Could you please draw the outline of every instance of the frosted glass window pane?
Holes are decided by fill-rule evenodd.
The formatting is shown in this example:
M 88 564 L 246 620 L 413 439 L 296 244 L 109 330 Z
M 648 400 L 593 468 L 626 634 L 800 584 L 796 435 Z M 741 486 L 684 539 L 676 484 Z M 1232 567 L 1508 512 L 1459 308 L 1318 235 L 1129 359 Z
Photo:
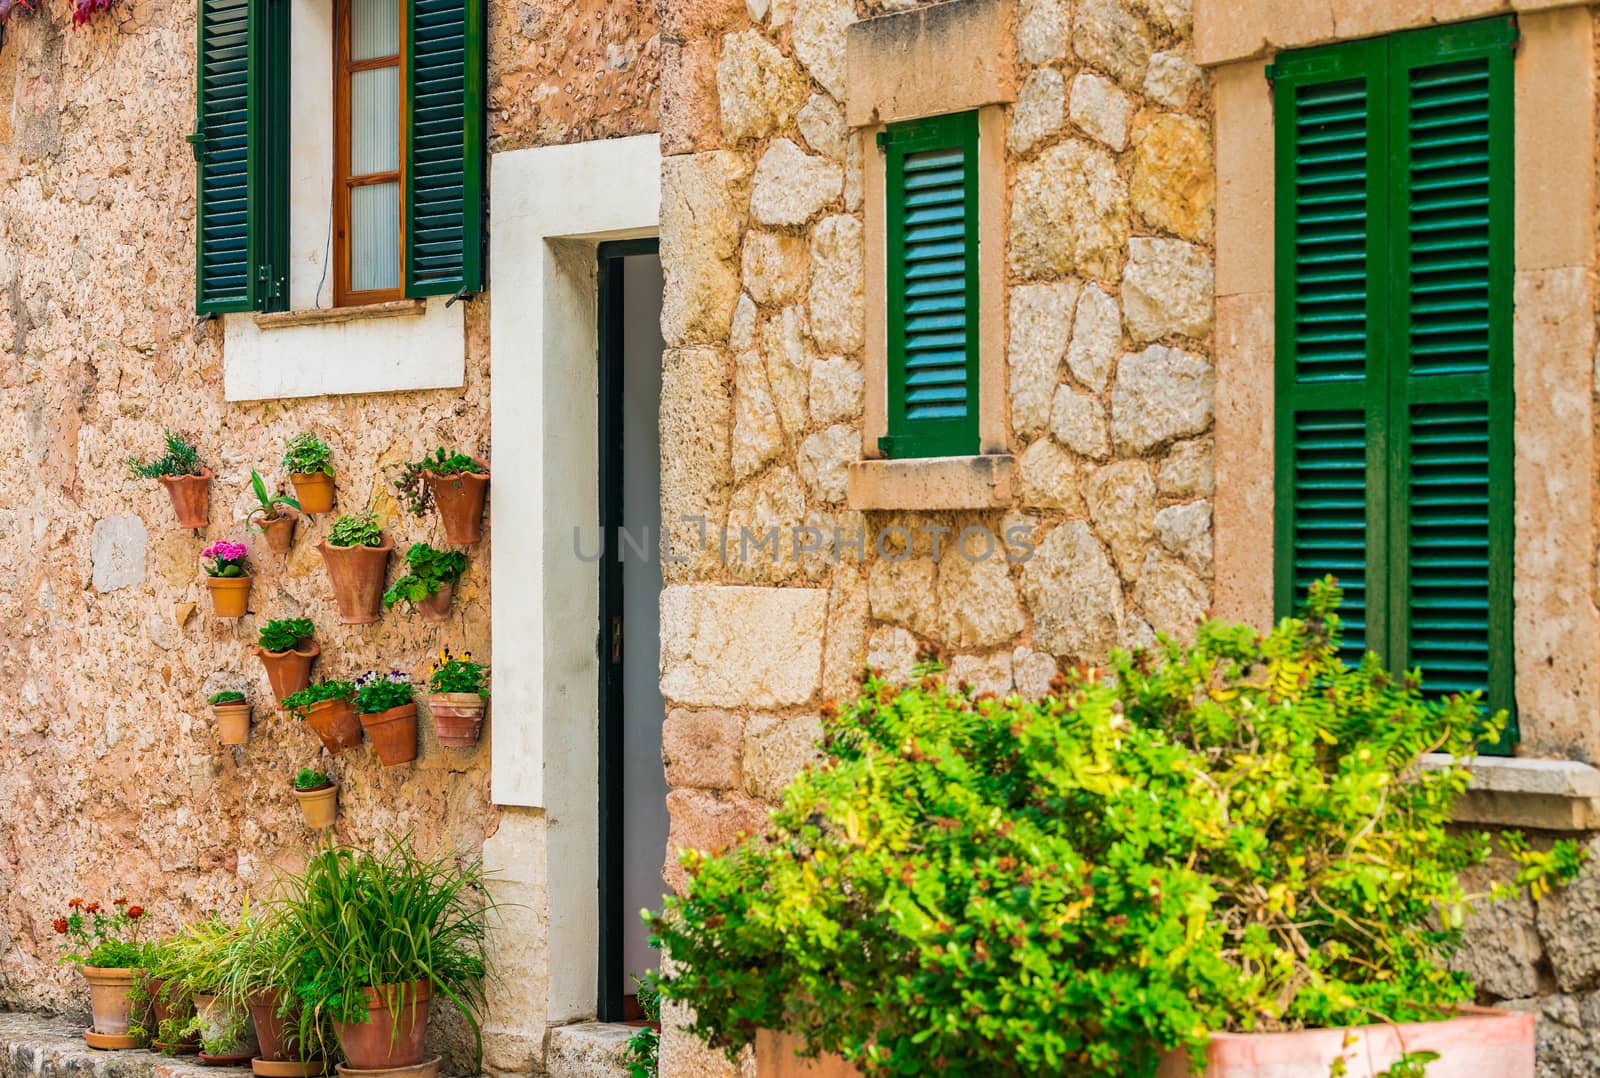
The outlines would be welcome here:
M 398 0 L 351 0 L 350 24 L 351 28 L 351 55 L 353 62 L 399 55 L 399 23 Z
M 391 289 L 399 287 L 399 186 L 397 181 L 352 187 L 350 191 L 350 234 L 349 239 L 351 290 L 356 291 Z
M 352 176 L 398 170 L 399 140 L 399 74 L 397 66 L 353 72 L 351 76 L 351 90 L 350 167 Z

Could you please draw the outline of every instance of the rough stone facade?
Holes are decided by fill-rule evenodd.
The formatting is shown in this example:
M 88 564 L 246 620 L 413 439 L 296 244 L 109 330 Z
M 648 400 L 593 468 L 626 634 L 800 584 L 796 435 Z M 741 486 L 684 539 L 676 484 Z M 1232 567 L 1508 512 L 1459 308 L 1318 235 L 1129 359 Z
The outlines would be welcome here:
M 474 547 L 449 625 L 434 628 L 396 608 L 374 627 L 341 627 L 316 543 L 332 517 L 303 521 L 291 555 L 270 554 L 258 535 L 248 536 L 255 573 L 250 615 L 235 623 L 213 618 L 198 554 L 213 539 L 245 540 L 251 467 L 278 481 L 284 440 L 303 429 L 318 432 L 334 447 L 340 511 L 376 508 L 395 543 L 391 581 L 412 541 L 443 542 L 436 516 L 409 518 L 397 507 L 389 481 L 400 464 L 442 443 L 490 458 L 488 297 L 466 299 L 466 384 L 453 390 L 237 404 L 223 402 L 220 324 L 194 316 L 194 164 L 184 140 L 194 118 L 195 5 L 125 0 L 81 29 L 70 29 L 64 4 L 7 19 L 0 66 L 0 435 L 8 450 L 0 475 L 0 675 L 13 689 L 0 732 L 0 1008 L 79 1009 L 85 997 L 71 968 L 58 966 L 50 920 L 68 897 L 126 895 L 144 904 L 160 932 L 266 890 L 276 871 L 302 863 L 313 840 L 288 789 L 297 767 L 328 766 L 340 784 L 339 839 L 363 843 L 384 832 L 412 833 L 420 847 L 475 853 L 498 827 L 488 782 L 489 730 L 473 752 L 440 748 L 424 715 L 419 761 L 384 770 L 364 747 L 331 762 L 312 734 L 274 708 L 260 664 L 247 650 L 264 618 L 302 615 L 314 619 L 322 652 L 314 674 L 344 677 L 397 666 L 421 678 L 442 645 L 489 660 L 489 541 Z M 499 149 L 656 130 L 659 46 L 654 4 L 583 0 L 490 3 L 490 142 Z M 179 530 L 161 486 L 130 477 L 126 457 L 152 455 L 165 425 L 194 432 L 213 471 L 211 525 L 203 535 Z M 218 689 L 245 688 L 256 705 L 248 747 L 219 746 L 205 699 Z

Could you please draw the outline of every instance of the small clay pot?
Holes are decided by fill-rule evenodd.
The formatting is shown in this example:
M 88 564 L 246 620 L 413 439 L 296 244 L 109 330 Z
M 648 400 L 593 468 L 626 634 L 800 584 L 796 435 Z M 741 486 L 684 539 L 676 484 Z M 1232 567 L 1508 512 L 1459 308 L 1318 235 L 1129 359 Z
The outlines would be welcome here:
M 132 1020 L 130 993 L 137 980 L 143 975 L 143 971 L 135 969 L 82 966 L 81 971 L 89 986 L 93 1024 L 91 1032 L 103 1038 L 120 1038 L 128 1036 Z
M 443 477 L 425 469 L 423 476 L 433 495 L 433 499 L 443 523 L 447 541 L 452 545 L 471 545 L 480 542 L 482 537 L 482 519 L 490 475 L 487 471 L 483 473 L 463 473 Z
M 308 827 L 314 829 L 323 829 L 333 826 L 337 811 L 337 785 L 331 784 L 314 790 L 292 790 L 300 806 Z
M 359 546 L 347 547 L 332 546 L 324 540 L 317 544 L 324 560 L 340 611 L 342 624 L 371 624 L 381 620 L 382 602 L 388 558 L 394 547 L 393 539 L 385 535 L 381 546 L 374 547 Z
M 419 980 L 411 983 L 366 988 L 368 1014 L 365 1021 L 358 1023 L 334 1023 L 335 1031 L 349 1067 L 360 1070 L 386 1070 L 416 1066 L 424 1060 L 424 1044 L 432 990 L 426 980 Z
M 325 1073 L 326 1067 L 325 1061 L 318 1060 L 305 1062 L 266 1060 L 259 1056 L 250 1061 L 255 1078 L 314 1078 Z
M 236 619 L 244 616 L 247 611 L 249 595 L 252 583 L 252 576 L 247 575 L 239 577 L 206 577 L 206 584 L 211 596 L 216 616 L 223 619 Z
M 199 475 L 163 476 L 158 479 L 167 490 L 179 522 L 180 527 L 188 529 L 205 529 L 209 523 L 208 515 L 209 487 L 212 477 L 210 469 L 203 466 Z
M 212 705 L 220 743 L 229 746 L 241 746 L 247 744 L 249 739 L 251 707 L 247 701 Z
M 417 756 L 417 707 L 414 702 L 380 712 L 360 715 L 361 723 L 383 766 L 391 766 L 415 760 Z
M 263 991 L 250 994 L 247 1001 L 256 1032 L 260 1053 L 251 1061 L 252 1069 L 257 1078 L 310 1078 L 324 1073 L 327 1064 L 321 1060 L 306 1061 L 298 1059 L 289 1047 L 293 1030 L 294 1017 L 279 1015 L 281 996 L 277 991 Z
M 202 1043 L 208 1038 L 214 1039 L 233 1024 L 238 1015 L 239 1005 L 216 995 L 195 993 L 194 1002 L 201 1029 Z M 247 1020 L 233 1043 L 220 1047 L 219 1053 L 213 1054 L 202 1051 L 199 1057 L 204 1064 L 215 1066 L 236 1066 L 246 1062 L 257 1053 L 256 1038 L 250 1024 Z
M 342 1063 L 336 1065 L 336 1070 L 340 1078 L 438 1078 L 442 1068 L 442 1056 L 436 1055 L 419 1063 L 405 1067 L 396 1067 L 373 1070 L 358 1069 Z
M 454 584 L 442 583 L 434 594 L 415 605 L 416 611 L 423 621 L 433 624 L 446 624 L 450 618 L 454 588 Z
M 150 979 L 145 986 L 149 995 L 150 1017 L 149 1027 L 157 1036 L 164 1025 L 171 1025 L 191 1017 L 193 1013 L 193 1003 L 188 993 L 175 982 L 163 979 Z M 172 1055 L 197 1053 L 199 1047 L 197 1035 L 178 1042 L 163 1042 L 152 1038 L 152 1046 L 158 1050 Z
M 296 492 L 296 499 L 299 503 L 301 511 L 308 514 L 321 514 L 331 511 L 335 503 L 335 488 L 334 477 L 322 472 L 305 474 L 291 473 L 290 478 Z
M 350 698 L 321 701 L 309 707 L 305 721 L 320 738 L 324 746 L 331 755 L 337 756 L 360 743 L 362 735 L 362 723 L 356 716 Z
M 479 740 L 489 698 L 477 693 L 438 693 L 428 695 L 429 708 L 437 738 L 442 745 L 451 748 L 474 748 Z
M 258 523 L 265 537 L 269 549 L 274 553 L 286 554 L 291 551 L 298 519 L 298 515 L 289 510 L 281 510 L 271 516 L 261 518 Z
M 269 652 L 256 645 L 252 650 L 257 655 L 266 671 L 274 695 L 279 702 L 309 686 L 311 678 L 310 672 L 313 661 L 320 653 L 320 646 L 313 640 L 306 648 L 280 652 Z

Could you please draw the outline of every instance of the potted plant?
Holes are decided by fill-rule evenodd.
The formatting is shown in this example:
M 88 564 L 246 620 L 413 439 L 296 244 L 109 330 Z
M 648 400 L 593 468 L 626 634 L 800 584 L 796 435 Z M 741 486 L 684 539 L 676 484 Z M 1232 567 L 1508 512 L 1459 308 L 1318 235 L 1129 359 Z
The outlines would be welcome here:
M 171 974 L 177 954 L 177 940 L 165 939 L 147 945 L 145 960 L 147 974 L 137 982 L 131 996 L 135 1018 L 129 1032 L 167 1056 L 193 1054 L 199 1050 L 198 1039 L 185 1033 L 193 1016 L 193 1002 L 181 980 Z
M 280 490 L 270 493 L 259 472 L 252 468 L 251 473 L 252 492 L 258 503 L 251 511 L 247 519 L 248 523 L 265 536 L 269 549 L 276 553 L 287 554 L 291 550 L 300 508 L 299 501 L 287 496 Z
M 247 904 L 239 922 L 231 922 L 216 914 L 187 928 L 175 945 L 175 955 L 164 973 L 181 983 L 193 998 L 195 1008 L 185 1033 L 199 1038 L 201 1063 L 217 1066 L 237 1066 L 249 1061 L 256 1053 L 256 1040 L 246 1003 L 243 974 L 250 960 L 251 935 L 254 929 Z
M 344 624 L 372 624 L 380 619 L 387 562 L 394 542 L 384 535 L 375 512 L 370 512 L 341 516 L 330 529 L 318 548 L 323 556 Z
M 454 587 L 467 567 L 466 555 L 457 551 L 439 551 L 426 544 L 416 544 L 409 549 L 405 559 L 408 571 L 385 592 L 383 599 L 385 609 L 392 609 L 398 602 L 407 601 L 424 621 L 437 624 L 448 621 Z
M 203 463 L 191 436 L 168 428 L 164 433 L 165 453 L 148 463 L 131 456 L 127 462 L 134 475 L 139 478 L 159 480 L 167 490 L 181 528 L 202 529 L 208 526 L 208 492 L 213 473 Z
M 413 686 L 409 676 L 399 670 L 391 670 L 387 675 L 371 670 L 355 681 L 354 708 L 383 766 L 390 766 L 414 760 L 417 755 L 417 717 Z
M 258 643 L 253 649 L 264 667 L 275 697 L 282 704 L 285 699 L 309 686 L 311 665 L 320 652 L 320 647 L 312 638 L 314 631 L 313 622 L 308 618 L 271 619 L 259 630 Z
M 352 707 L 356 689 L 352 682 L 325 679 L 283 699 L 282 706 L 307 724 L 318 736 L 329 753 L 336 757 L 359 743 L 362 735 L 362 725 Z
M 416 516 L 425 515 L 430 505 L 436 505 L 449 543 L 453 545 L 477 544 L 482 539 L 482 518 L 490 475 L 488 465 L 476 458 L 438 447 L 433 454 L 406 464 L 395 487 L 406 507 Z
M 457 659 L 445 648 L 430 672 L 428 703 L 437 738 L 443 746 L 454 748 L 473 748 L 478 742 L 488 702 L 487 667 L 472 660 L 470 651 Z
M 291 880 L 277 911 L 289 927 L 295 968 L 285 978 L 299 984 L 305 1011 L 332 1015 L 337 1040 L 351 1069 L 386 1070 L 413 1067 L 424 1062 L 426 1029 L 431 1006 L 436 1000 L 455 1007 L 472 1027 L 481 1053 L 480 1015 L 483 1011 L 487 921 L 495 905 L 484 892 L 482 864 L 445 855 L 431 861 L 418 855 L 404 837 L 383 854 L 332 846 L 323 847 L 312 857 L 303 874 Z
M 651 921 L 672 969 L 659 980 L 664 999 L 691 1005 L 693 1033 L 731 1050 L 756 1039 L 759 1074 L 791 1075 L 799 1063 L 766 1029 L 813 1053 L 837 1054 L 863 1072 L 1100 1075 L 1302 1075 L 1377 1072 L 1416 1075 L 1432 1052 L 1452 1076 L 1532 1074 L 1531 1017 L 1471 1010 L 1472 984 L 1447 967 L 1472 901 L 1530 890 L 1537 896 L 1579 872 L 1584 856 L 1570 840 L 1536 853 L 1514 837 L 1502 843 L 1516 882 L 1470 896 L 1459 874 L 1490 856 L 1490 837 L 1454 826 L 1452 806 L 1470 779 L 1460 762 L 1504 723 L 1484 720 L 1475 697 L 1425 697 L 1414 675 L 1389 676 L 1370 657 L 1355 669 L 1339 660 L 1338 588 L 1331 581 L 1314 586 L 1304 618 L 1286 618 L 1265 638 L 1249 627 L 1206 623 L 1192 647 L 1173 642 L 1111 658 L 1108 670 L 1077 669 L 1042 701 L 972 697 L 929 666 L 904 690 L 870 679 L 860 700 L 824 720 L 824 761 L 792 782 L 763 837 L 722 854 L 686 852 L 687 890 Z M 1424 769 L 1423 754 L 1447 751 L 1457 764 Z
M 139 1039 L 130 1032 L 133 1018 L 131 992 L 144 973 L 146 949 L 139 939 L 145 912 L 142 907 L 118 897 L 108 909 L 99 902 L 89 902 L 75 897 L 69 901 L 66 914 L 53 919 L 53 929 L 63 937 L 64 962 L 78 966 L 89 986 L 93 1026 L 83 1034 L 89 1047 L 111 1050 L 137 1048 Z
M 292 791 L 299 804 L 308 827 L 315 829 L 324 829 L 332 826 L 335 820 L 337 803 L 337 786 L 326 772 L 309 768 L 301 768 L 292 781 Z
M 245 544 L 218 540 L 202 551 L 202 558 L 208 561 L 203 567 L 207 575 L 206 583 L 212 599 L 216 616 L 225 619 L 241 618 L 246 613 L 252 580 L 248 570 L 248 550 Z
M 236 691 L 221 691 L 212 695 L 208 701 L 213 711 L 221 744 L 231 746 L 246 745 L 249 739 L 251 708 L 244 693 Z
M 319 514 L 331 511 L 335 500 L 334 469 L 331 463 L 331 451 L 327 444 L 310 432 L 302 432 L 288 440 L 282 464 L 295 488 L 301 511 L 310 514 Z

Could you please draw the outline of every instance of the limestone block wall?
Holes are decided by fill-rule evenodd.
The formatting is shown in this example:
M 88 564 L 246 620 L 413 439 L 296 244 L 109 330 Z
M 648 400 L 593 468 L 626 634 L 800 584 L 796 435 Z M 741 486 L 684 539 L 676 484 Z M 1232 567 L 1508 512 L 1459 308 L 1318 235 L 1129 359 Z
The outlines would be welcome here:
M 466 379 L 460 389 L 245 404 L 223 403 L 221 328 L 193 314 L 194 172 L 186 135 L 194 117 L 194 4 L 127 0 L 75 31 L 64 5 L 46 0 L 36 14 L 11 17 L 0 52 L 0 480 L 0 675 L 8 690 L 0 716 L 0 1008 L 76 1009 L 85 1002 L 77 975 L 59 965 L 49 922 L 66 898 L 128 896 L 148 909 L 157 932 L 268 890 L 275 872 L 301 863 L 312 843 L 287 786 L 299 766 L 331 766 L 313 735 L 270 706 L 267 683 L 248 647 L 265 617 L 311 616 L 322 648 L 317 674 L 344 676 L 393 665 L 421 677 L 441 645 L 489 660 L 489 580 L 492 536 L 473 549 L 451 624 L 432 628 L 397 610 L 374 627 L 341 627 L 315 544 L 331 518 L 302 526 L 292 555 L 271 555 L 257 535 L 247 537 L 257 572 L 249 616 L 234 624 L 212 618 L 197 555 L 212 539 L 244 539 L 250 468 L 278 480 L 284 439 L 311 429 L 333 444 L 341 509 L 376 508 L 397 545 L 390 580 L 412 541 L 444 542 L 435 519 L 404 516 L 388 483 L 401 462 L 441 443 L 490 457 L 488 296 L 466 299 Z M 656 19 L 653 5 L 586 0 L 491 2 L 491 138 L 506 147 L 653 130 L 656 124 Z M 475 752 L 440 748 L 425 723 L 418 762 L 384 770 L 364 747 L 330 763 L 342 787 L 338 839 L 366 843 L 383 832 L 412 833 L 419 847 L 476 852 L 499 823 L 489 799 L 489 733 Z M 213 471 L 211 526 L 203 536 L 180 531 L 160 486 L 131 478 L 124 459 L 154 451 L 164 425 L 194 432 Z M 256 702 L 255 725 L 247 748 L 219 746 L 205 699 L 220 688 L 246 688 Z

